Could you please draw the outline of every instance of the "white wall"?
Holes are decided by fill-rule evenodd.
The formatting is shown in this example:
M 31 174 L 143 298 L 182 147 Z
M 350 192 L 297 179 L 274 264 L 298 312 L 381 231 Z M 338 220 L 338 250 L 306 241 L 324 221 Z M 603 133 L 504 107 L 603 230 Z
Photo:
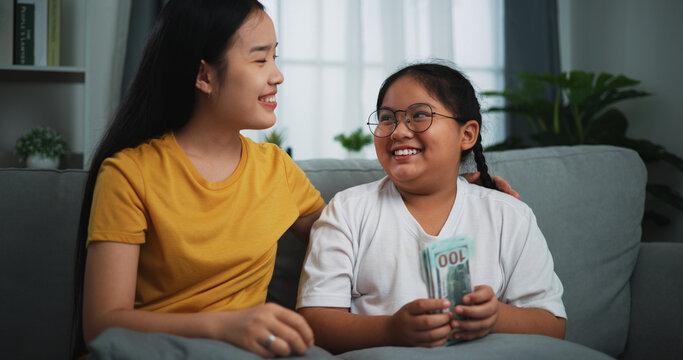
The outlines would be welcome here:
M 639 89 L 652 93 L 650 97 L 626 101 L 618 107 L 626 114 L 630 124 L 628 134 L 632 138 L 649 140 L 664 147 L 679 157 L 683 157 L 683 107 L 683 72 L 682 68 L 683 48 L 681 37 L 683 33 L 683 1 L 657 0 L 558 0 L 558 12 L 562 71 L 579 70 L 620 74 L 642 81 Z M 648 226 L 644 230 L 644 240 L 649 241 L 683 241 L 683 212 L 658 203 L 647 204 L 668 215 L 673 220 L 669 227 Z M 650 182 L 666 184 L 683 193 L 683 174 L 668 165 L 648 166 Z

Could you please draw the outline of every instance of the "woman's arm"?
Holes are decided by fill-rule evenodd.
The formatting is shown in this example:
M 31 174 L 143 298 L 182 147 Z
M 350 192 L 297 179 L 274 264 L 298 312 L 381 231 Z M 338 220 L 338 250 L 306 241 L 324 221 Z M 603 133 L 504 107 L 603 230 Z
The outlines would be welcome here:
M 308 244 L 310 233 L 311 228 L 313 224 L 320 216 L 325 206 L 323 206 L 313 213 L 306 216 L 301 217 L 297 219 L 290 229 L 300 240 L 306 244 Z
M 333 353 L 340 353 L 352 350 L 380 346 L 415 346 L 432 347 L 444 345 L 451 330 L 450 321 L 453 317 L 448 313 L 431 314 L 432 311 L 445 309 L 449 307 L 449 302 L 441 299 L 419 299 L 405 305 L 393 315 L 379 316 L 364 316 L 350 313 L 348 308 L 317 307 L 309 307 L 297 309 L 309 323 L 315 334 L 317 344 Z
M 94 242 L 89 245 L 85 272 L 83 314 L 83 326 L 86 343 L 91 341 L 104 330 L 111 327 L 121 327 L 144 332 L 161 332 L 190 337 L 218 339 L 240 347 L 264 357 L 271 357 L 275 355 L 286 356 L 291 353 L 302 354 L 313 345 L 313 333 L 303 318 L 299 314 L 275 304 L 267 304 L 239 311 L 174 314 L 138 310 L 134 310 L 134 303 L 138 261 L 140 249 L 138 245 L 109 242 Z M 278 337 L 268 348 L 264 346 L 271 333 Z

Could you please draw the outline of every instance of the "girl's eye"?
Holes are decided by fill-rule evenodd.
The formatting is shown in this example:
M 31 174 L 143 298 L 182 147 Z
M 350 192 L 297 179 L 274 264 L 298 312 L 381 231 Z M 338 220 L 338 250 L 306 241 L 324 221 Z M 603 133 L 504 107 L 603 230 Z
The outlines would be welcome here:
M 383 115 L 379 117 L 380 124 L 381 123 L 391 123 L 393 124 L 395 120 L 394 119 L 393 115 Z
M 430 114 L 420 112 L 422 113 L 415 113 L 412 118 L 415 119 L 422 119 L 430 117 Z

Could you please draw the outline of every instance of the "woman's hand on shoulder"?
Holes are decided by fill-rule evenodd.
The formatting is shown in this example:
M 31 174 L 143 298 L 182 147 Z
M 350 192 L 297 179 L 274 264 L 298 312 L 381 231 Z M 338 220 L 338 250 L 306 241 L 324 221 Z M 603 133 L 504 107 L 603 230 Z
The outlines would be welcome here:
M 394 314 L 391 317 L 388 330 L 397 345 L 408 346 L 435 347 L 444 345 L 451 330 L 450 322 L 453 316 L 448 312 L 442 313 L 431 313 L 438 310 L 448 309 L 450 304 L 447 300 L 439 299 L 417 299 L 405 305 Z
M 483 337 L 492 331 L 498 319 L 499 302 L 494 292 L 490 286 L 486 285 L 475 286 L 475 288 L 473 292 L 464 296 L 463 301 L 464 305 L 459 305 L 455 307 L 454 312 L 458 315 L 465 316 L 468 320 L 453 320 L 450 325 L 455 329 L 459 329 L 462 331 L 454 333 L 454 338 L 460 340 L 472 340 Z
M 520 200 L 520 194 L 513 189 L 512 189 L 509 183 L 501 177 L 496 175 L 491 175 L 491 178 L 494 183 L 499 191 L 503 192 L 512 196 Z M 472 173 L 461 174 L 468 182 L 479 185 L 482 185 L 480 178 L 480 172 L 476 172 Z
M 215 338 L 222 340 L 264 357 L 303 355 L 307 349 L 314 345 L 314 337 L 311 328 L 301 315 L 295 312 L 274 303 L 266 303 L 266 304 L 246 309 L 227 312 L 221 312 L 215 329 L 216 334 Z

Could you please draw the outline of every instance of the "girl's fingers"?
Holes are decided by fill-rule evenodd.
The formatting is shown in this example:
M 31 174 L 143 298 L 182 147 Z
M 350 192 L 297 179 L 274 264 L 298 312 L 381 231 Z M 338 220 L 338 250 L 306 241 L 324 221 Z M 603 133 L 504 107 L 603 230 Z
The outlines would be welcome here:
M 468 332 L 487 331 L 493 327 L 495 320 L 492 316 L 488 318 L 472 320 L 458 320 L 451 323 L 453 326 L 455 328 Z
M 297 331 L 284 323 L 275 323 L 270 326 L 271 333 L 277 337 L 270 345 L 269 350 L 280 356 L 287 356 L 296 354 L 303 355 L 308 347 L 305 342 Z
M 492 298 L 495 297 L 495 293 L 493 291 L 489 286 L 485 285 L 476 286 L 473 292 L 468 294 L 463 297 L 463 302 L 466 304 L 480 304 L 488 301 Z
M 443 340 L 445 342 L 449 334 L 452 330 L 450 324 L 446 323 L 446 325 L 426 331 L 420 331 L 415 333 L 413 337 L 414 340 L 417 344 L 429 344 Z M 420 345 L 418 346 L 424 346 Z
M 446 309 L 450 306 L 450 301 L 443 299 L 418 299 L 407 304 L 405 307 L 409 314 L 413 315 L 417 315 L 428 314 L 435 311 Z

